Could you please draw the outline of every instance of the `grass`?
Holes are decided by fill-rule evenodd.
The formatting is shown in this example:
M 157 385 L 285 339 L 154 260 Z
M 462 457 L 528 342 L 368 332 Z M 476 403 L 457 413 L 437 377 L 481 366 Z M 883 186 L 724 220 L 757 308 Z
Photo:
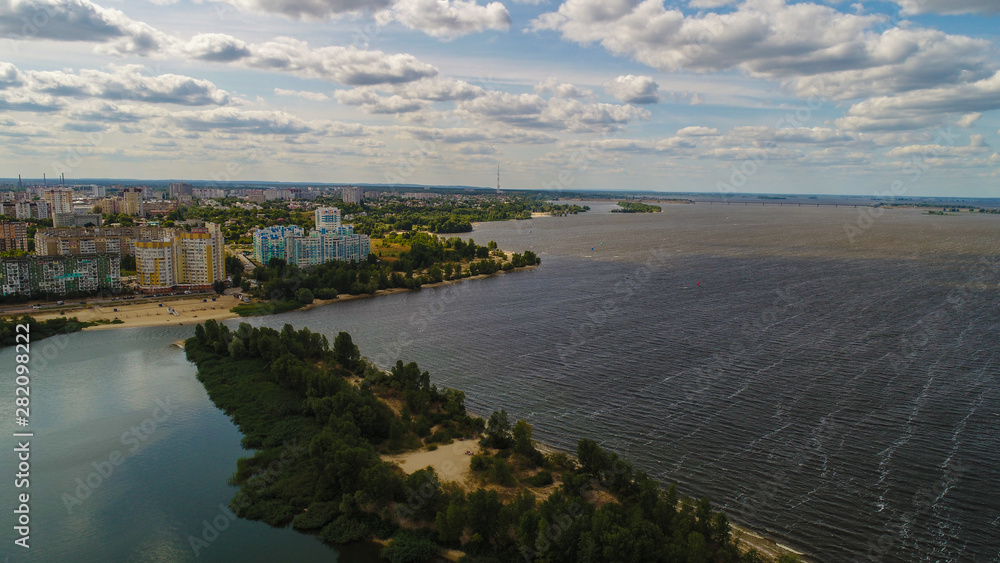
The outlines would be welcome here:
M 285 301 L 271 301 L 241 304 L 234 307 L 230 310 L 242 317 L 278 314 L 298 309 L 304 306 L 301 302 L 294 300 L 287 300 Z

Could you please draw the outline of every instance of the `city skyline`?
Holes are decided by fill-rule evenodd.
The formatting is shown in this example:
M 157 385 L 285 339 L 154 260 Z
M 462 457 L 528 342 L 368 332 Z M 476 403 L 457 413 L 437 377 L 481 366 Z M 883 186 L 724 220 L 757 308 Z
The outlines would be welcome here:
M 142 180 L 267 181 L 492 186 L 497 164 L 503 168 L 504 189 L 605 190 L 999 197 L 1000 78 L 996 28 L 1000 7 L 985 1 L 902 0 L 851 4 L 773 0 L 603 3 L 596 0 L 494 2 L 401 0 L 341 1 L 228 0 L 224 2 L 91 2 L 87 0 L 17 0 L 0 5 L 0 176 L 89 178 L 124 177 Z

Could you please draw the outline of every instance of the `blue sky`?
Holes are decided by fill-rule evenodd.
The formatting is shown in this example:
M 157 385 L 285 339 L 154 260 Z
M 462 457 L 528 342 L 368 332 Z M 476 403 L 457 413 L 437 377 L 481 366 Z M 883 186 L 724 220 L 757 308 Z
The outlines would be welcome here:
M 898 0 L 887 2 L 552 0 L 489 2 L 466 0 L 98 0 L 0 0 L 0 177 L 116 177 L 168 179 L 493 185 L 497 164 L 502 167 L 505 188 L 588 189 L 1000 197 L 1000 57 L 997 52 L 1000 5 L 996 0 Z

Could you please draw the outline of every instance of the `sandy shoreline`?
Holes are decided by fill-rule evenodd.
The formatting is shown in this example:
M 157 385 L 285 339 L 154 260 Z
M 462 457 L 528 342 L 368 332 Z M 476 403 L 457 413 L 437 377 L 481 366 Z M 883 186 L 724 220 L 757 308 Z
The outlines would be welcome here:
M 77 317 L 80 321 L 109 320 L 120 319 L 122 324 L 91 326 L 83 330 L 103 330 L 121 328 L 192 325 L 209 319 L 222 320 L 240 317 L 229 309 L 242 303 L 231 295 L 216 295 L 214 302 L 211 296 L 171 297 L 139 303 L 121 302 L 83 307 L 78 305 L 43 312 L 19 313 L 5 316 L 31 315 L 39 321 L 59 317 Z M 465 450 L 479 452 L 478 442 L 470 441 L 457 441 L 453 444 L 441 446 L 434 452 L 422 450 L 391 456 L 383 456 L 383 460 L 398 463 L 407 474 L 430 465 L 446 480 L 468 486 L 471 472 Z M 742 550 L 753 548 L 772 558 L 785 554 L 802 554 L 750 529 L 731 522 L 733 533 Z M 413 291 L 405 288 L 393 288 L 386 290 L 380 290 L 374 294 L 346 295 L 331 300 L 319 300 L 298 310 L 308 310 L 337 303 Z M 421 288 L 433 288 L 470 280 L 481 279 L 509 273 L 501 270 L 496 273 L 426 284 Z M 538 442 L 537 448 L 545 454 L 564 451 Z M 529 266 L 512 271 L 531 270 L 538 266 Z M 183 348 L 183 340 L 171 344 Z M 573 452 L 564 452 L 574 457 Z M 177 311 L 175 316 L 170 310 Z
M 122 323 L 97 325 L 83 330 L 103 330 L 140 327 L 193 325 L 209 319 L 219 321 L 241 317 L 230 310 L 242 302 L 231 295 L 212 295 L 166 297 L 162 299 L 149 299 L 141 302 L 125 301 L 87 305 L 69 305 L 55 309 L 50 308 L 42 312 L 9 313 L 2 315 L 13 317 L 29 315 L 40 321 L 61 317 L 74 317 L 83 322 L 120 320 Z M 328 300 L 317 300 L 297 311 L 302 311 L 357 299 L 371 298 L 417 290 L 402 288 L 392 288 L 378 291 L 374 294 L 344 295 Z M 501 270 L 495 273 L 425 284 L 421 288 L 433 288 L 470 280 L 482 279 L 510 273 Z M 532 269 L 537 266 L 529 266 L 511 271 L 515 272 Z

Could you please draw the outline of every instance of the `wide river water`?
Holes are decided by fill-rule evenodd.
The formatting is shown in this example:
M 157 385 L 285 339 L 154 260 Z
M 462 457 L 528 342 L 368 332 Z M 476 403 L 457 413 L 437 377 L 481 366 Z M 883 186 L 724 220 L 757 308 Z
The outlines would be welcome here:
M 677 482 L 682 493 L 712 498 L 732 519 L 822 561 L 1000 561 L 1000 220 L 994 215 L 927 216 L 916 210 L 893 210 L 872 218 L 855 208 L 695 205 L 666 206 L 660 215 L 609 214 L 609 204 L 592 204 L 593 212 L 569 217 L 477 225 L 471 238 L 513 250 L 532 249 L 544 259 L 535 270 L 249 320 L 254 325 L 307 327 L 330 336 L 346 329 L 367 356 L 384 367 L 398 359 L 419 362 L 437 384 L 464 389 L 470 411 L 485 414 L 501 407 L 533 424 L 536 439 L 570 451 L 582 437 L 592 437 L 666 484 Z M 235 490 L 225 483 L 242 454 L 239 432 L 213 405 L 180 350 L 170 344 L 190 335 L 191 327 L 89 331 L 32 344 L 31 550 L 13 546 L 15 443 L 8 436 L 0 463 L 0 525 L 6 530 L 0 555 L 16 561 L 367 561 L 375 556 L 365 545 L 334 552 L 312 537 L 228 517 L 223 507 Z M 13 376 L 3 378 L 0 415 L 13 433 Z M 0 366 L 14 367 L 14 350 L 0 350 Z

